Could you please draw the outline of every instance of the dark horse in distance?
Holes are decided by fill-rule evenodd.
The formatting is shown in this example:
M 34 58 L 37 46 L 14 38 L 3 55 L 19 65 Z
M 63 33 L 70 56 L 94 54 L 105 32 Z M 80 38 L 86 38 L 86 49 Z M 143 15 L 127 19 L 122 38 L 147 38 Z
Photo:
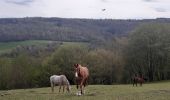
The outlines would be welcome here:
M 84 89 L 83 89 L 87 84 L 87 83 L 89 76 L 89 71 L 87 67 L 84 67 L 79 64 L 74 64 L 75 70 L 75 76 L 76 80 L 77 88 L 78 89 L 80 85 L 80 90 L 81 94 L 79 95 L 84 94 Z
M 137 86 L 138 82 L 139 83 L 141 87 L 142 85 L 146 80 L 147 79 L 142 76 L 144 75 L 139 75 L 135 74 L 133 78 L 132 76 L 133 87 L 135 84 Z

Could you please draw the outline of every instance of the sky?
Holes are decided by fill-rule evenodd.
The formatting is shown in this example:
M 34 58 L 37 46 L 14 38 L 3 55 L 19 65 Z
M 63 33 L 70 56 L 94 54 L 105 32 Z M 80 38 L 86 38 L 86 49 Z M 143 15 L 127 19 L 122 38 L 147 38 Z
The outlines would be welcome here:
M 170 18 L 170 0 L 0 0 L 0 18 L 11 18 L 16 17 L 14 18 L 31 17 L 52 17 L 71 18 L 83 18 L 104 19 L 143 19 L 164 18 Z

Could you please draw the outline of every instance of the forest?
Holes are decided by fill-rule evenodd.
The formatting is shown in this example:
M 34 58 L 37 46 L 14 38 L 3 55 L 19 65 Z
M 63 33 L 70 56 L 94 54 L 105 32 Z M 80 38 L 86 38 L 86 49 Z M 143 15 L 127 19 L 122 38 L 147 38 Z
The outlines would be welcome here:
M 49 77 L 54 74 L 65 74 L 72 85 L 75 83 L 74 76 L 74 69 L 73 65 L 76 63 L 80 63 L 80 64 L 89 68 L 90 74 L 89 80 L 89 84 L 126 84 L 131 83 L 131 77 L 135 74 L 141 74 L 147 78 L 147 82 L 161 81 L 170 79 L 170 19 L 163 18 L 155 19 L 133 20 L 92 19 L 75 19 L 53 18 L 42 18 L 36 17 L 34 18 L 6 18 L 0 19 L 0 43 L 6 43 L 27 41 L 31 41 L 36 40 L 41 42 L 44 41 L 50 41 L 47 43 L 42 43 L 40 44 L 36 43 L 28 45 L 18 45 L 7 52 L 0 53 L 0 90 L 22 88 L 45 87 L 50 85 L 49 81 Z M 3 46 L 1 44 L 0 51 L 1 51 Z

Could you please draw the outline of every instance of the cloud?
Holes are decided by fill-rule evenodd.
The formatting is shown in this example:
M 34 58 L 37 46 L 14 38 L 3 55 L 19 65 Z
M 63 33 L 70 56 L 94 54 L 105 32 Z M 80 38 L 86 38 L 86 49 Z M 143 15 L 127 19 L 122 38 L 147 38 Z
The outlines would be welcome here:
M 169 5 L 170 1 L 166 0 L 158 0 L 160 1 L 157 0 L 157 2 L 148 3 L 147 6 L 154 10 L 155 12 L 159 13 L 159 15 L 163 14 L 161 13 L 168 14 L 170 13 L 170 6 Z
M 13 4 L 22 5 L 27 5 L 34 1 L 35 0 L 5 0 L 5 2 Z
M 104 3 L 108 2 L 108 0 L 101 0 L 101 2 L 105 2 Z
M 156 8 L 154 9 L 158 12 L 167 12 L 167 10 L 163 8 Z
M 0 18 L 5 17 L 37 17 L 35 16 L 42 17 L 54 17 L 75 18 L 95 18 L 99 19 L 101 18 L 122 19 L 134 19 L 149 18 L 166 17 L 170 17 L 170 5 L 169 7 L 170 1 L 168 0 L 0 0 Z M 102 9 L 107 9 L 103 12 Z
M 155 2 L 157 0 L 143 0 L 141 1 L 150 2 Z
M 34 17 L 45 16 L 42 11 L 43 10 L 45 9 L 40 9 L 43 7 L 42 3 L 39 2 L 42 0 L 34 0 L 31 2 L 30 0 L 30 2 L 27 0 L 16 0 L 14 1 L 21 2 L 26 2 L 28 3 L 20 4 L 6 2 L 6 0 L 0 0 L 0 18 L 6 18 L 17 17 L 21 18 L 19 17 Z M 10 0 L 13 1 L 15 0 Z

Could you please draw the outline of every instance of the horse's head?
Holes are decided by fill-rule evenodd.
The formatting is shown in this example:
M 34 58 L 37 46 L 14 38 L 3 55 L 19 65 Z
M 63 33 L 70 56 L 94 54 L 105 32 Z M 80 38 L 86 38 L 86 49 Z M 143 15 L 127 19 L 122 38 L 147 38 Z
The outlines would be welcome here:
M 78 64 L 74 64 L 75 70 L 75 77 L 77 78 L 80 72 L 80 65 Z
M 71 86 L 70 85 L 66 87 L 67 91 L 70 92 L 71 90 Z

